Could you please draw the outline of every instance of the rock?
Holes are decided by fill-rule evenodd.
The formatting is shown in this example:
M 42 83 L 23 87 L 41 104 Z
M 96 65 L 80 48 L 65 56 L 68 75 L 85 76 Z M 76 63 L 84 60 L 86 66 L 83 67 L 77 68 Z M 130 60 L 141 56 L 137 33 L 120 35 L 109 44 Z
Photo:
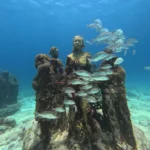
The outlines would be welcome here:
M 0 106 L 1 108 L 5 106 L 6 105 L 13 104 L 17 102 L 18 90 L 19 92 L 18 86 L 19 88 L 18 82 L 15 76 L 14 76 L 7 71 L 3 71 L 0 75 Z

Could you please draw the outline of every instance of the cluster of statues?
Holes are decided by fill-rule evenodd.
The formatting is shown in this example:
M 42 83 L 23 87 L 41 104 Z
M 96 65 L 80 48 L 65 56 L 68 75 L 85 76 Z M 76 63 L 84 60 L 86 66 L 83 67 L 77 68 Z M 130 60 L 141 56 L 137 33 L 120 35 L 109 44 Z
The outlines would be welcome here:
M 113 65 L 112 71 L 115 73 L 109 76 L 110 80 L 103 82 L 94 83 L 101 89 L 101 95 L 102 99 L 101 103 L 97 102 L 97 104 L 92 105 L 85 100 L 80 97 L 72 96 L 72 100 L 75 102 L 75 106 L 70 106 L 68 115 L 66 112 L 61 113 L 57 113 L 58 119 L 54 120 L 46 121 L 42 118 L 38 118 L 35 113 L 35 119 L 39 122 L 40 127 L 41 137 L 40 137 L 43 142 L 43 149 L 47 150 L 51 137 L 51 135 L 59 130 L 68 130 L 68 146 L 70 150 L 137 150 L 135 138 L 134 137 L 132 125 L 130 117 L 130 113 L 127 104 L 125 86 L 124 84 L 125 80 L 125 72 L 123 68 L 118 65 L 114 66 L 113 63 L 117 57 L 108 61 L 104 61 L 101 65 L 104 65 L 105 63 Z M 40 54 L 36 56 L 35 61 L 35 69 L 36 67 L 38 72 L 33 81 L 32 85 L 36 93 L 36 108 L 35 112 L 40 113 L 47 111 L 52 111 L 53 108 L 60 107 L 65 108 L 64 101 L 66 97 L 63 91 L 63 88 L 68 85 L 72 87 L 77 91 L 79 91 L 80 87 L 79 85 L 69 85 L 69 81 L 76 78 L 77 76 L 73 74 L 73 71 L 80 70 L 85 70 L 91 73 L 93 67 L 89 60 L 91 56 L 89 52 L 84 52 L 83 49 L 85 47 L 83 38 L 80 36 L 75 36 L 73 39 L 73 49 L 72 53 L 68 55 L 66 62 L 66 66 L 64 69 L 62 62 L 58 58 L 58 50 L 56 47 L 52 47 L 49 53 L 51 57 L 45 54 Z M 105 50 L 105 52 L 112 53 L 112 50 Z M 102 110 L 102 113 L 98 113 L 97 108 Z

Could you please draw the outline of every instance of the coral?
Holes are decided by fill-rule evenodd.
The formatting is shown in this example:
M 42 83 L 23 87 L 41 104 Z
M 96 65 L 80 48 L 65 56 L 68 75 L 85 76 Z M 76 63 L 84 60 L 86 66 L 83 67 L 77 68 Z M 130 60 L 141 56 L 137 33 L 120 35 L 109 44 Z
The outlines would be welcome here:
M 50 58 L 46 55 L 42 54 L 36 56 L 35 61 L 35 67 L 37 68 L 38 72 L 33 81 L 32 85 L 36 92 L 36 103 L 35 118 L 38 123 L 38 127 L 37 127 L 40 132 L 36 138 L 32 141 L 34 146 L 30 150 L 35 149 L 52 150 L 59 149 L 82 150 L 137 150 L 137 146 L 130 117 L 130 113 L 127 105 L 125 83 L 125 79 L 126 75 L 124 69 L 118 65 L 114 65 L 114 61 L 118 58 L 114 57 L 108 61 L 103 62 L 100 67 L 106 64 L 112 65 L 113 74 L 108 75 L 110 80 L 103 82 L 97 82 L 97 80 L 91 83 L 94 88 L 94 92 L 92 96 L 88 95 L 88 97 L 82 97 L 76 94 L 76 93 L 80 91 L 80 85 L 74 85 L 69 81 L 77 78 L 78 75 L 72 74 L 73 70 L 79 70 L 84 69 L 87 73 L 91 71 L 91 65 L 87 59 L 90 58 L 90 54 L 86 52 L 83 52 L 84 42 L 82 37 L 76 36 L 73 42 L 73 54 L 68 55 L 67 59 L 66 68 L 67 77 L 65 77 L 65 73 L 61 73 L 61 71 L 57 68 L 61 67 L 63 69 L 62 63 L 56 58 Z M 68 89 L 73 89 L 75 92 L 67 94 L 64 89 L 65 86 L 68 86 Z M 89 102 L 89 97 L 93 97 L 96 103 Z M 67 104 L 69 108 L 69 112 L 64 112 Z M 105 52 L 110 54 L 113 52 L 110 50 L 105 50 Z M 67 133 L 64 139 L 60 134 L 64 134 L 64 132 Z M 97 88 L 98 93 L 94 94 Z M 68 143 L 64 145 L 64 141 Z M 57 145 L 59 142 L 59 146 Z
M 59 84 L 59 82 L 64 82 L 64 76 L 53 69 L 57 66 L 54 65 L 61 63 L 56 59 L 55 60 L 56 64 L 51 62 L 51 60 L 46 54 L 46 56 L 43 54 L 41 54 L 35 57 L 35 65 L 38 70 L 38 72 L 33 81 L 32 85 L 36 92 L 36 109 L 35 118 L 39 125 L 40 129 L 40 139 L 38 143 L 36 144 L 40 144 L 42 146 L 47 147 L 50 139 L 51 139 L 52 134 L 56 133 L 59 130 L 63 131 L 63 130 L 67 128 L 67 119 L 65 113 L 66 112 L 57 112 L 53 109 L 61 107 L 64 108 L 63 99 L 64 99 L 64 95 L 62 89 L 64 86 L 63 84 Z M 45 118 L 50 118 L 51 116 L 51 119 L 47 119 Z
M 104 124 L 107 125 L 107 130 L 112 133 L 114 141 L 113 139 L 113 141 L 115 144 L 115 148 L 120 150 L 123 146 L 119 146 L 122 145 L 121 143 L 125 142 L 128 147 L 131 146 L 133 150 L 137 150 L 135 138 L 133 133 L 132 122 L 131 124 L 130 113 L 127 104 L 126 95 L 126 91 L 124 83 L 125 83 L 125 72 L 123 68 L 119 66 L 116 66 L 112 68 L 114 72 L 113 75 L 109 75 L 110 79 L 108 82 L 101 84 L 99 84 L 100 89 L 101 87 L 102 95 L 102 106 L 104 119 L 103 120 Z M 126 148 L 129 149 L 131 148 Z

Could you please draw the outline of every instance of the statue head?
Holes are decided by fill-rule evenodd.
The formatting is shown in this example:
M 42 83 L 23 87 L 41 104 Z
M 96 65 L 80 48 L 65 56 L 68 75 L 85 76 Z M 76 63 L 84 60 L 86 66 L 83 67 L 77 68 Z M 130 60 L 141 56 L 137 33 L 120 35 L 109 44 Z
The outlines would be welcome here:
M 52 58 L 56 58 L 57 60 L 59 53 L 58 52 L 58 48 L 57 48 L 54 46 L 52 46 L 49 53 L 52 57 Z
M 84 41 L 83 37 L 82 37 L 78 35 L 74 37 L 73 40 L 73 52 L 77 52 L 82 51 L 82 49 L 86 46 L 84 45 Z
M 35 68 L 38 68 L 40 65 L 50 62 L 50 57 L 48 55 L 44 54 L 38 54 L 37 56 L 36 54 L 35 61 Z

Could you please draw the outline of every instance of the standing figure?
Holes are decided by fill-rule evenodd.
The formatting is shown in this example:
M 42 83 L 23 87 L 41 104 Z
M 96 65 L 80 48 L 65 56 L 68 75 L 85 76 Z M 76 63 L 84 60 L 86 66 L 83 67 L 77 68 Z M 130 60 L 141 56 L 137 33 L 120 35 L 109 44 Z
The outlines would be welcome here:
M 67 58 L 66 65 L 66 73 L 69 74 L 73 72 L 73 70 L 77 70 L 82 69 L 90 72 L 91 70 L 91 65 L 89 61 L 87 60 L 91 57 L 89 53 L 87 52 L 83 52 L 83 48 L 85 47 L 84 43 L 84 39 L 80 36 L 75 36 L 73 39 L 73 53 L 69 54 Z
M 59 53 L 58 48 L 57 48 L 54 46 L 52 46 L 49 53 L 51 56 L 50 62 L 54 65 L 52 65 L 53 67 L 54 72 L 58 74 L 61 73 L 61 74 L 64 73 L 63 66 L 63 65 L 60 59 L 58 59 L 58 57 Z
M 93 118 L 93 111 L 91 106 L 87 101 L 85 98 L 77 96 L 73 98 L 76 104 L 76 110 L 74 107 L 70 107 L 69 116 L 69 142 L 70 150 L 74 150 L 79 149 L 77 150 L 82 150 L 86 149 L 91 150 L 93 147 L 96 148 L 96 143 L 98 139 L 99 141 L 101 134 L 101 130 L 100 126 L 97 121 Z M 73 51 L 72 53 L 68 55 L 66 63 L 66 72 L 68 76 L 68 80 L 70 80 L 78 77 L 72 75 L 73 71 L 81 70 L 85 70 L 89 72 L 91 72 L 91 65 L 89 61 L 90 55 L 88 52 L 83 52 L 84 45 L 84 41 L 82 37 L 80 36 L 75 36 L 73 39 Z M 72 86 L 76 91 L 76 92 L 80 90 L 79 85 L 69 85 Z
M 55 133 L 59 130 L 61 130 L 62 131 L 66 129 L 67 125 L 65 111 L 60 112 L 56 110 L 61 108 L 61 110 L 65 109 L 64 108 L 64 104 L 63 101 L 64 99 L 62 89 L 64 86 L 65 80 L 63 76 L 60 72 L 57 72 L 60 70 L 55 69 L 57 63 L 52 63 L 50 57 L 44 54 L 40 54 L 36 56 L 35 61 L 35 67 L 37 68 L 38 72 L 33 81 L 32 85 L 34 89 L 36 92 L 36 103 L 35 118 L 38 123 L 40 127 L 41 135 L 41 140 L 40 144 L 35 145 L 35 149 L 38 150 L 38 147 L 43 147 L 40 149 L 44 150 L 46 149 L 53 133 Z M 47 119 L 46 116 L 50 116 Z

